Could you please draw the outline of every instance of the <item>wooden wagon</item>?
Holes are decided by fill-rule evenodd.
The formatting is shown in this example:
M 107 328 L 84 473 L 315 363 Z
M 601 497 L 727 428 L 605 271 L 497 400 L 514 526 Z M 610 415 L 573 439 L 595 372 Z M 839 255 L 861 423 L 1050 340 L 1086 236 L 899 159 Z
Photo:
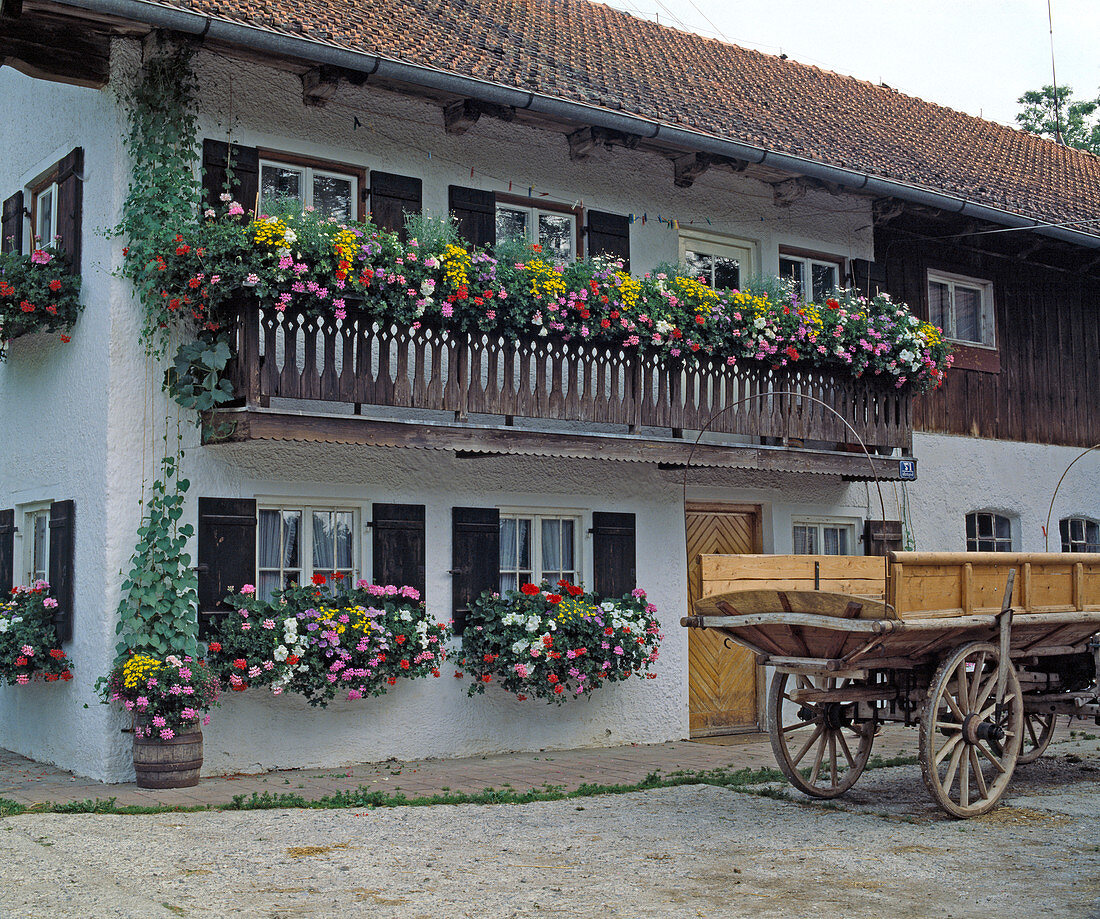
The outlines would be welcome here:
M 794 786 L 814 797 L 833 798 L 853 787 L 868 761 L 877 727 L 883 721 L 919 726 L 919 758 L 925 783 L 938 805 L 957 818 L 984 814 L 998 803 L 1018 763 L 1037 759 L 1049 743 L 1058 713 L 1100 719 L 1097 684 L 1100 667 L 1100 557 L 1075 554 L 951 553 L 891 553 L 888 559 L 820 556 L 701 556 L 704 579 L 721 591 L 695 601 L 693 614 L 680 621 L 687 627 L 715 629 L 753 652 L 774 671 L 767 700 L 767 725 L 778 765 Z

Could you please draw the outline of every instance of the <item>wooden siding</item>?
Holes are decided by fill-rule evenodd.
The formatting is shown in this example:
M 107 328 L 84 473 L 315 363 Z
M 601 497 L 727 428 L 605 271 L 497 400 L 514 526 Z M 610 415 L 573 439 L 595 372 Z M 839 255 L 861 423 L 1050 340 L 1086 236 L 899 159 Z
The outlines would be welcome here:
M 996 439 L 1086 447 L 1100 442 L 1100 280 L 1087 277 L 1084 272 L 1047 269 L 1012 258 L 1007 252 L 983 252 L 886 228 L 875 232 L 880 269 L 885 268 L 885 282 L 879 285 L 894 298 L 909 303 L 924 319 L 928 316 L 927 273 L 930 268 L 993 282 L 999 372 L 953 367 L 942 389 L 913 398 L 913 430 Z M 1082 250 L 1081 265 L 1092 258 Z

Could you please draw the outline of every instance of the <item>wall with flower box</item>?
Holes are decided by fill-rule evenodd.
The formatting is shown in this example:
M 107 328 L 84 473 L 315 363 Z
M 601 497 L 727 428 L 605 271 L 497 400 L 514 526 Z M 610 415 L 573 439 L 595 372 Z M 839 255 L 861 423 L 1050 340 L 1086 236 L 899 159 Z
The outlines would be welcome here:
M 112 526 L 112 484 L 128 476 L 110 473 L 116 454 L 109 438 L 109 418 L 119 427 L 142 428 L 141 402 L 128 393 L 123 407 L 115 399 L 127 382 L 113 374 L 112 354 L 137 344 L 124 341 L 110 322 L 115 304 L 131 309 L 126 288 L 109 274 L 123 245 L 97 231 L 115 222 L 126 179 L 119 136 L 121 116 L 112 93 L 33 80 L 6 67 L 0 70 L 0 121 L 4 126 L 4 154 L 0 159 L 0 199 L 33 186 L 37 178 L 76 147 L 83 147 L 82 299 L 87 308 L 65 343 L 59 335 L 27 334 L 10 342 L 0 375 L 0 509 L 15 509 L 14 581 L 25 583 L 28 535 L 23 512 L 57 501 L 73 501 L 75 523 L 73 639 L 62 646 L 74 663 L 74 680 L 0 688 L 0 747 L 90 775 L 117 775 L 125 767 L 116 743 L 118 715 L 95 703 L 93 684 L 113 654 L 114 628 L 109 612 L 116 604 L 120 546 L 131 539 L 132 528 Z M 135 469 L 127 458 L 125 471 Z

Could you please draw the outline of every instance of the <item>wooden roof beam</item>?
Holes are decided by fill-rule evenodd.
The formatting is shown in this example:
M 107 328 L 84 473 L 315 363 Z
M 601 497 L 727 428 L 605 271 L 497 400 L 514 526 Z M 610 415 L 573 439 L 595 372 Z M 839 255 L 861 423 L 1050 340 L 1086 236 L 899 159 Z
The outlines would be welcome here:
M 0 66 L 7 65 L 33 78 L 100 89 L 107 84 L 109 77 L 110 39 L 107 34 L 93 29 L 78 29 L 70 22 L 18 15 L 23 10 L 20 1 L 3 0 L 4 26 L 0 41 Z

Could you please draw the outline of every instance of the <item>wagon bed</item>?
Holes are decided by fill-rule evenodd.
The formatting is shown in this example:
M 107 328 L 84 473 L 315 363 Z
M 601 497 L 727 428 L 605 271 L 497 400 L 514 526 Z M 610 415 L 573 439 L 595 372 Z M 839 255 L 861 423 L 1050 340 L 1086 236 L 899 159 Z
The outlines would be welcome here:
M 768 556 L 701 556 L 705 595 L 682 625 L 716 630 L 755 652 L 760 661 L 776 669 L 769 694 L 768 723 L 779 765 L 797 787 L 813 795 L 830 798 L 852 786 L 865 764 L 878 721 L 897 721 L 921 726 L 921 761 L 925 779 L 940 805 L 956 816 L 974 816 L 995 806 L 1017 762 L 1036 758 L 1050 741 L 1057 713 L 1100 715 L 1096 686 L 1100 655 L 1094 635 L 1100 630 L 1100 560 L 1074 554 L 953 553 L 893 553 L 887 558 Z

